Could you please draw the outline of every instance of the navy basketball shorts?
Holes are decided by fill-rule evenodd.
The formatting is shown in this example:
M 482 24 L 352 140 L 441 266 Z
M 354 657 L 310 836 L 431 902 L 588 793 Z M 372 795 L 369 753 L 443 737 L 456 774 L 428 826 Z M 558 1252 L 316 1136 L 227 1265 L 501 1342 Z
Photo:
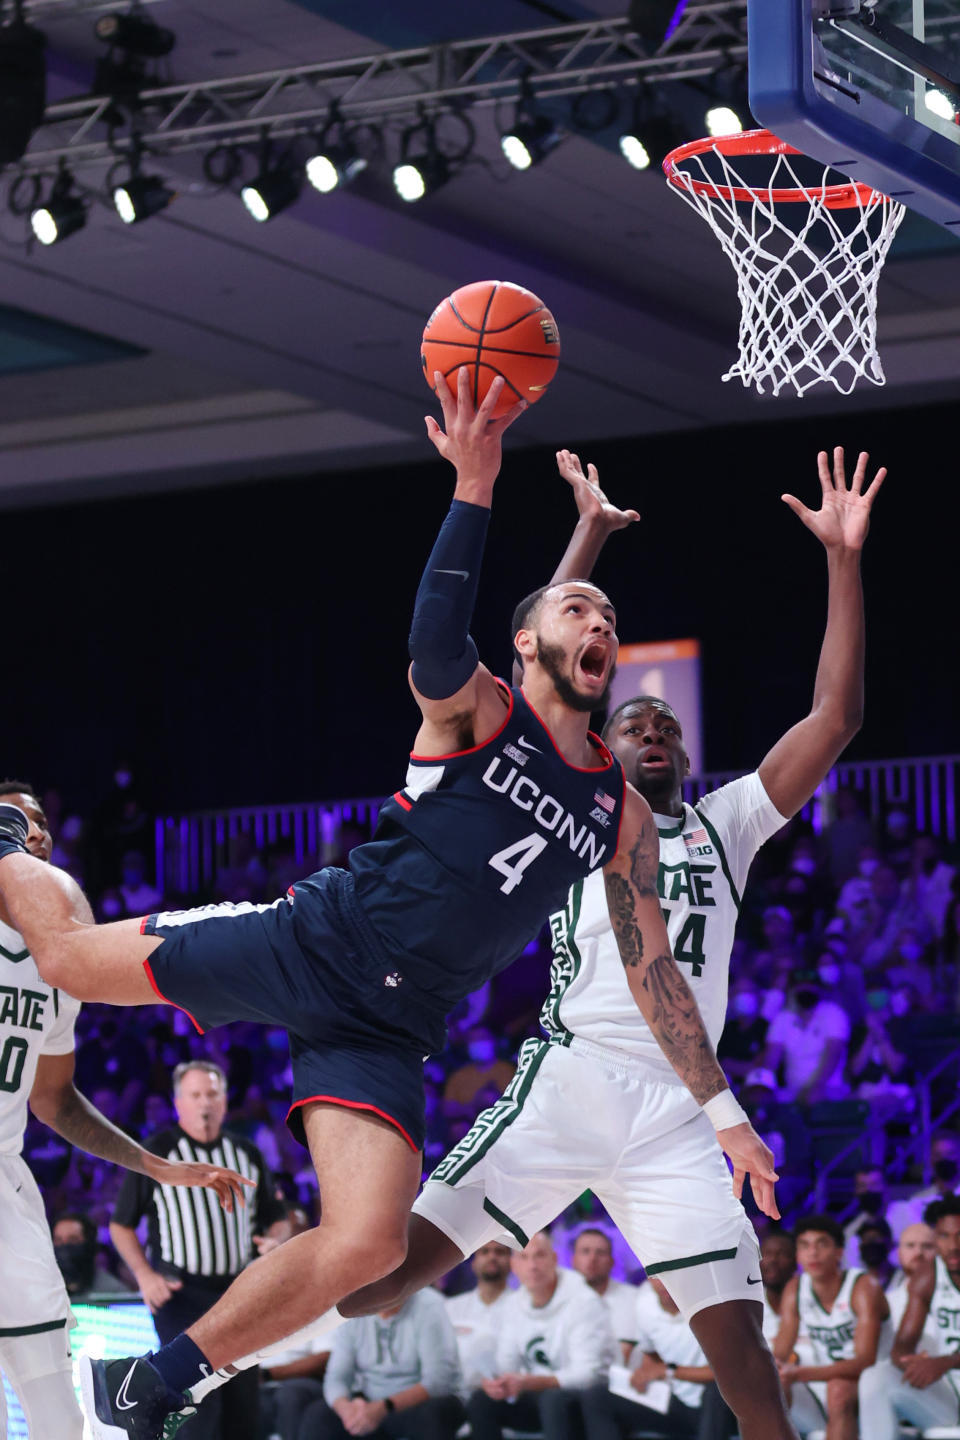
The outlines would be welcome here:
M 141 932 L 163 938 L 143 966 L 158 997 L 183 1011 L 199 1031 L 238 1020 L 283 1027 L 289 1034 L 294 1081 L 293 1102 L 286 1121 L 297 1139 L 306 1144 L 301 1107 L 318 1100 L 375 1113 L 393 1124 L 415 1151 L 422 1149 L 424 1133 L 423 1051 L 413 1037 L 385 1026 L 363 997 L 369 986 L 370 965 L 341 923 L 332 891 L 323 872 L 310 878 L 306 891 L 296 890 L 271 905 L 221 904 L 148 916 L 141 923 Z M 294 926 L 293 907 L 310 907 L 308 925 Z M 308 951 L 300 938 L 305 928 L 310 936 Z

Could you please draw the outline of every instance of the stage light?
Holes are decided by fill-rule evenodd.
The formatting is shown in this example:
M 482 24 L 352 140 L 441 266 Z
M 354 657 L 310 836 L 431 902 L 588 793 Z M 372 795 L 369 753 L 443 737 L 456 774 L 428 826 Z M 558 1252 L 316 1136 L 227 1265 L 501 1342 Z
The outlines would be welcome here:
M 942 119 L 956 123 L 960 102 L 940 89 L 930 89 L 925 92 L 924 99 L 925 107 L 935 115 Z
M 326 123 L 315 142 L 306 164 L 306 175 L 310 184 L 321 193 L 328 194 L 341 185 L 348 184 L 368 167 L 368 158 L 360 152 L 356 140 L 358 126 L 347 127 L 340 113 L 338 104 L 335 100 L 330 106 Z M 382 151 L 382 138 L 372 125 L 358 127 L 372 140 L 378 140 L 378 146 Z
M 175 192 L 158 176 L 144 176 L 134 173 L 128 180 L 115 186 L 112 193 L 115 207 L 122 221 L 126 224 L 138 223 L 160 212 L 173 200 Z
M 36 207 L 31 213 L 31 227 L 36 238 L 41 244 L 48 246 L 63 240 L 83 228 L 86 223 L 86 208 L 81 198 L 73 193 L 73 177 L 63 168 L 53 183 L 46 204 Z
M 393 184 L 400 198 L 412 203 L 437 190 L 451 178 L 451 167 L 446 157 L 438 152 L 426 151 L 403 159 L 393 170 Z
M 684 141 L 687 133 L 659 102 L 641 91 L 634 100 L 630 124 L 619 137 L 619 148 L 625 160 L 635 169 L 644 170 L 652 166 L 659 167 L 666 155 Z
M 293 204 L 299 196 L 301 185 L 300 177 L 288 164 L 269 167 L 264 166 L 252 182 L 243 186 L 241 190 L 241 198 L 249 214 L 258 222 L 266 222 Z
M 518 117 L 511 128 L 501 136 L 501 150 L 513 168 L 525 170 L 543 161 L 546 157 L 563 139 L 562 132 L 555 122 L 544 114 L 523 115 L 518 109 Z
M 42 32 L 19 19 L 0 26 L 0 166 L 17 161 L 24 155 L 33 132 L 43 121 L 46 98 L 46 63 L 44 53 L 46 38 Z
M 742 132 L 744 128 L 743 121 L 737 111 L 730 106 L 722 104 L 718 104 L 708 107 L 705 114 L 705 122 L 708 134 L 713 137 L 719 137 Z
M 177 41 L 174 32 L 158 25 L 146 16 L 134 13 L 125 14 L 110 13 L 100 16 L 95 24 L 95 33 L 98 39 L 129 54 L 147 58 L 160 58 L 170 53 Z

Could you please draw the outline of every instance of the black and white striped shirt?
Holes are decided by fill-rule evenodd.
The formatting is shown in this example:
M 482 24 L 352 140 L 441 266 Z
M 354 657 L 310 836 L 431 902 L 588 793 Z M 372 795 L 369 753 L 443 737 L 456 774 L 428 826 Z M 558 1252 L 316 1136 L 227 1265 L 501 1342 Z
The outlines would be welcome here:
M 284 1213 L 282 1205 L 273 1198 L 271 1178 L 258 1148 L 242 1136 L 224 1130 L 213 1144 L 201 1144 L 190 1138 L 178 1125 L 158 1133 L 145 1143 L 145 1148 L 172 1161 L 195 1161 L 229 1167 L 255 1182 L 255 1189 L 247 1189 L 247 1205 L 236 1205 L 231 1214 L 224 1211 L 211 1189 L 158 1184 L 145 1176 L 128 1171 L 121 1186 L 112 1221 L 135 1229 L 144 1215 L 148 1216 L 147 1256 L 155 1269 L 223 1289 L 255 1255 L 252 1234 L 262 1233 Z

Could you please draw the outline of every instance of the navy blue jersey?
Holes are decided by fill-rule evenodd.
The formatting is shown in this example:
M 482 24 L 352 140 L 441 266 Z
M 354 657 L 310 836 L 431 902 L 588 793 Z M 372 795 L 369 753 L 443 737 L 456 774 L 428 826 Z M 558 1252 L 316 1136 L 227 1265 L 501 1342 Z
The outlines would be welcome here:
M 589 736 L 597 758 L 596 768 L 579 768 L 565 762 L 546 727 L 520 691 L 502 686 L 507 703 L 501 727 L 485 744 L 441 757 L 411 756 L 405 786 L 383 806 L 375 836 L 350 854 L 354 897 L 378 940 L 395 961 L 397 988 L 409 979 L 423 1004 L 444 1014 L 523 952 L 552 912 L 564 905 L 571 884 L 611 861 L 616 851 L 626 786 L 622 767 L 596 736 Z

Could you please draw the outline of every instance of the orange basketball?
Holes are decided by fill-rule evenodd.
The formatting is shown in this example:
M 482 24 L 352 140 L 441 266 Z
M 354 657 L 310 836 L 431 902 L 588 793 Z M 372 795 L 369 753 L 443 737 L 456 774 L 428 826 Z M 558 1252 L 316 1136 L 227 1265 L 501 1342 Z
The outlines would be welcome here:
M 556 373 L 560 352 L 559 333 L 552 314 L 531 291 L 509 282 L 485 281 L 463 286 L 441 302 L 431 315 L 424 330 L 421 351 L 423 371 L 429 385 L 434 389 L 434 372 L 439 370 L 456 390 L 456 373 L 462 365 L 469 369 L 473 402 L 479 406 L 496 375 L 502 375 L 506 383 L 493 415 L 502 415 L 521 397 L 531 405 L 541 398 Z

